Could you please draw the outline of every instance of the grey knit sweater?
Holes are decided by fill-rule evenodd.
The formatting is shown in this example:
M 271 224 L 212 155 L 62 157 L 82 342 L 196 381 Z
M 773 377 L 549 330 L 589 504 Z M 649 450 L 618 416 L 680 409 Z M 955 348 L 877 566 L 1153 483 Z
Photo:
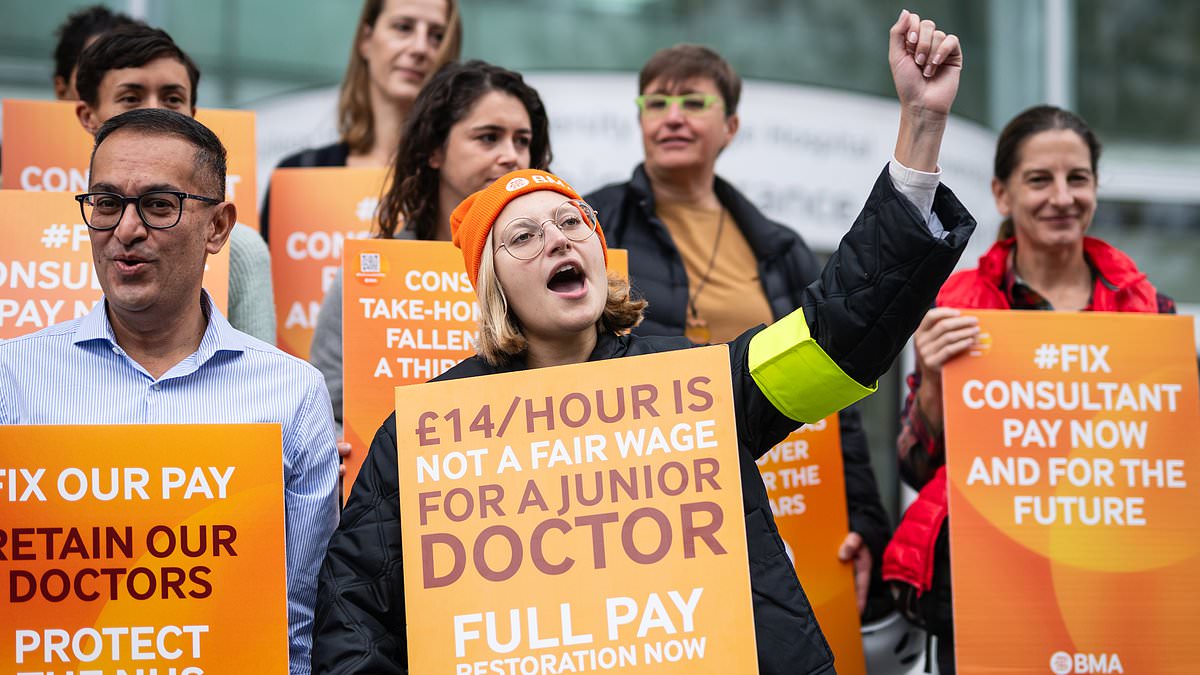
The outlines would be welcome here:
M 276 344 L 276 314 L 274 302 L 269 249 L 258 233 L 246 225 L 238 223 L 232 231 L 229 242 L 230 250 L 229 274 L 228 321 L 234 328 L 272 345 Z

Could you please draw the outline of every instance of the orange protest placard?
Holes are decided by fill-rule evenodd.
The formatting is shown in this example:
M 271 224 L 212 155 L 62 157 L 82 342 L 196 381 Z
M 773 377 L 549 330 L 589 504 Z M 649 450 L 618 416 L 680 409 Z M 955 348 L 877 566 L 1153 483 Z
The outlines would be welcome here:
M 343 246 L 347 240 L 370 237 L 377 207 L 386 176 L 386 170 L 381 168 L 287 168 L 276 170 L 272 176 L 270 199 L 270 246 L 277 318 L 277 343 L 282 350 L 304 359 L 308 357 L 319 308 L 341 264 Z
M 95 274 L 88 229 L 82 220 L 78 204 L 68 194 L 11 190 L 0 190 L 0 237 L 5 243 L 0 258 L 0 340 L 34 332 L 49 325 L 78 318 L 89 312 L 103 294 Z M 228 293 L 228 251 L 226 246 L 219 254 L 208 258 L 204 284 L 220 311 L 225 311 Z
M 1199 449 L 1196 357 L 1191 318 L 1136 314 L 971 311 L 980 317 L 981 347 L 949 363 L 943 371 L 956 649 L 959 673 L 1193 673 L 1200 670 L 1200 645 L 1192 638 L 1200 610 L 1200 519 L 1200 483 L 1192 470 Z
M 344 437 L 353 450 L 347 459 L 343 490 L 347 498 L 376 430 L 391 412 L 395 402 L 394 386 L 426 382 L 475 353 L 479 311 L 474 291 L 464 269 L 461 252 L 448 242 L 368 239 L 345 241 L 343 280 L 343 413 Z
M 49 426 L 0 426 L 0 594 L 4 611 L 0 613 L 0 671 L 8 673 L 287 673 L 289 667 L 281 439 L 279 425 L 207 425 Z
M 0 148 L 3 169 L 3 188 L 29 191 L 82 193 L 88 190 L 88 171 L 94 141 L 78 120 L 73 102 L 4 99 L 3 104 L 3 144 Z M 226 198 L 237 206 L 238 221 L 258 230 L 259 225 L 256 186 L 256 150 L 253 111 L 197 109 L 196 119 L 210 128 L 225 145 L 228 154 Z
M 394 400 L 393 386 L 423 383 L 438 376 L 460 361 L 475 354 L 479 313 L 475 292 L 464 269 L 462 252 L 449 242 L 369 239 L 344 241 L 343 298 L 343 412 L 344 438 L 352 447 L 343 481 L 344 498 L 348 497 L 375 432 L 392 411 Z M 627 251 L 610 248 L 608 265 L 615 274 L 627 276 Z
M 834 414 L 818 422 L 804 425 L 770 450 L 757 461 L 780 535 L 823 632 L 834 653 L 839 673 L 865 675 L 866 671 L 852 566 L 837 560 L 837 551 L 849 530 L 838 416 Z
M 584 672 L 614 669 L 629 673 L 758 672 L 737 444 L 727 346 L 720 346 L 396 388 L 397 437 L 409 667 L 414 673 L 489 672 Z

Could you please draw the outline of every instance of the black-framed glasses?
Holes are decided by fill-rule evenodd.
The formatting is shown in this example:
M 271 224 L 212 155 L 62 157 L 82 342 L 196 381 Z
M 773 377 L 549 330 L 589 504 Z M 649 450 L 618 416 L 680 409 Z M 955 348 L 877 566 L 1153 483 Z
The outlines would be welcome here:
M 156 190 L 133 196 L 126 196 L 109 192 L 93 192 L 76 195 L 75 199 L 79 202 L 82 216 L 87 226 L 96 230 L 111 230 L 117 226 L 129 204 L 133 204 L 138 215 L 147 227 L 153 229 L 170 229 L 180 222 L 185 200 L 190 199 L 211 205 L 220 204 L 221 200 L 179 191 Z
M 588 239 L 595 231 L 598 225 L 597 213 L 583 200 L 568 200 L 557 208 L 553 219 L 539 222 L 529 218 L 521 217 L 508 222 L 500 232 L 499 246 L 515 258 L 521 260 L 529 260 L 538 256 L 545 247 L 545 225 L 552 222 L 568 240 L 582 242 Z

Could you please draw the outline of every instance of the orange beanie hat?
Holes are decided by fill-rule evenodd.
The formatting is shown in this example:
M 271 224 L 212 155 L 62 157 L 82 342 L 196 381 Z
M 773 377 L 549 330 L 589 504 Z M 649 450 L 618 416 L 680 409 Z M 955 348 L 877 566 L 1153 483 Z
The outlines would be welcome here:
M 467 272 L 473 285 L 477 285 L 483 250 L 496 218 L 510 201 L 525 194 L 540 190 L 551 190 L 562 194 L 571 199 L 581 199 L 580 195 L 563 180 L 547 172 L 535 169 L 513 171 L 498 179 L 489 186 L 467 197 L 455 209 L 450 218 L 453 244 L 462 251 Z M 597 226 L 596 231 L 607 263 L 607 245 L 601 228 Z

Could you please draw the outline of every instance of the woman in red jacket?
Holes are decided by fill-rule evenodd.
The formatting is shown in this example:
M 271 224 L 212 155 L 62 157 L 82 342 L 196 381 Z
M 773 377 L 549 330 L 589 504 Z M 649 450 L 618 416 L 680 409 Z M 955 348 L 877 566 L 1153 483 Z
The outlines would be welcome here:
M 945 523 L 947 508 L 941 378 L 942 365 L 968 350 L 980 335 L 976 317 L 961 314 L 959 308 L 1175 313 L 1173 300 L 1159 293 L 1129 257 L 1107 243 L 1085 235 L 1095 215 L 1100 144 L 1087 124 L 1076 114 L 1051 106 L 1036 106 L 1018 115 L 1002 130 L 996 149 L 992 190 L 997 208 L 1004 218 L 997 243 L 980 258 L 978 268 L 953 274 L 938 294 L 936 307 L 928 312 L 915 333 L 917 371 L 908 377 L 909 389 L 898 445 L 902 477 L 921 493 L 905 515 L 884 557 L 884 578 L 898 583 L 907 613 L 939 638 L 938 657 L 940 673 L 954 673 L 952 612 L 950 590 L 949 549 Z

